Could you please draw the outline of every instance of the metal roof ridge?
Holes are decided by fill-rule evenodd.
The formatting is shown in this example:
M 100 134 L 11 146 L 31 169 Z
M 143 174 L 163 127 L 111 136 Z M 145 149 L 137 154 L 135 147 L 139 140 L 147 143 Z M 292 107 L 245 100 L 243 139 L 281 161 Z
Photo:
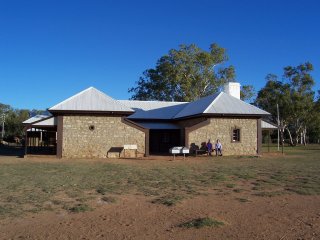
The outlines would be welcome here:
M 175 119 L 177 115 L 179 115 L 184 109 L 188 107 L 190 103 L 193 103 L 191 102 L 187 102 L 187 104 L 179 111 L 170 119 Z
M 270 113 L 262 109 L 261 109 L 258 107 L 244 101 L 235 97 L 223 92 L 221 92 L 227 95 L 228 96 L 241 101 L 243 103 L 251 107 L 253 107 L 259 109 L 261 111 L 263 111 L 270 115 L 272 115 Z
M 220 95 L 221 96 L 223 92 L 221 92 L 218 94 L 219 95 L 215 97 L 215 98 L 207 107 L 203 112 L 203 113 L 207 113 L 208 109 L 211 108 L 212 105 L 216 102 L 219 97 L 220 99 Z
M 177 118 L 176 116 L 178 115 L 185 109 L 189 106 L 190 103 L 191 104 L 204 98 L 205 98 L 215 95 L 215 94 L 207 96 L 206 96 L 199 99 L 191 102 L 187 102 L 188 104 L 182 109 L 176 114 L 171 118 L 173 119 Z M 209 105 L 210 107 L 212 104 L 212 102 L 214 102 L 216 99 L 221 93 L 221 91 L 216 98 L 215 97 L 214 101 L 212 101 Z M 207 112 L 208 106 L 207 108 L 201 113 L 205 113 L 206 110 Z M 188 114 L 187 116 L 189 116 Z M 180 118 L 179 116 L 178 118 Z
M 137 102 L 144 102 L 159 103 L 182 103 L 180 104 L 187 103 L 191 103 L 189 102 L 185 102 L 171 101 L 167 101 L 151 100 L 125 100 L 121 99 L 117 101 L 122 101 Z
M 91 86 L 76 94 L 55 105 L 54 106 L 49 108 L 48 110 L 56 110 L 53 108 L 55 108 L 73 100 L 75 98 L 85 93 L 90 91 L 94 91 L 101 95 L 108 101 L 114 102 L 122 107 L 128 108 L 129 111 L 135 112 L 133 109 L 128 106 L 127 106 L 123 103 L 115 99 L 98 89 L 92 86 Z
M 91 86 L 91 87 L 85 89 L 80 92 L 79 92 L 72 96 L 53 106 L 48 109 L 49 110 L 54 108 L 58 106 L 59 105 L 63 104 L 69 101 L 82 94 L 85 92 L 86 92 L 92 89 L 96 90 L 100 92 L 102 91 L 100 91 L 95 88 Z

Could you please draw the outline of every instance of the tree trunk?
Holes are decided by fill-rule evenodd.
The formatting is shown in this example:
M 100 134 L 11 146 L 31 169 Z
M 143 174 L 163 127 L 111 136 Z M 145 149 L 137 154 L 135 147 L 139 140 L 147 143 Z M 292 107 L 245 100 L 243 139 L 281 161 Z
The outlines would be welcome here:
M 307 131 L 306 126 L 303 131 L 303 143 L 305 147 L 307 144 L 306 137 L 306 133 Z
M 294 145 L 291 133 L 288 127 L 286 127 L 286 129 L 289 135 L 290 141 L 290 145 L 293 146 L 294 146 Z

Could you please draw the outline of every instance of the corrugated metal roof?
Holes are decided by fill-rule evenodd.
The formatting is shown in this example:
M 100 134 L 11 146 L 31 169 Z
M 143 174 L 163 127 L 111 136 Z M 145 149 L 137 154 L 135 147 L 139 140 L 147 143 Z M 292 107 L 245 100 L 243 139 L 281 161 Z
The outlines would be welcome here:
M 230 95 L 223 92 L 216 94 L 210 96 L 204 97 L 196 101 L 190 103 L 173 118 L 180 118 L 194 115 L 203 114 L 219 114 L 242 115 L 269 115 L 269 113 L 256 107 Z
M 40 121 L 36 123 L 35 123 L 31 125 L 35 127 L 38 126 L 56 126 L 57 124 L 57 118 L 55 117 L 51 117 L 49 118 L 48 118 L 42 121 Z
M 219 94 L 216 94 L 212 95 L 201 98 L 200 99 L 189 103 L 178 113 L 174 116 L 174 118 L 178 118 L 190 116 L 204 113 L 208 107 L 209 106 L 213 103 L 214 103 L 215 99 L 219 96 Z
M 241 100 L 222 92 L 210 96 L 204 97 L 196 101 L 188 103 L 186 102 L 173 102 L 151 101 L 121 100 L 115 100 L 102 92 L 92 87 L 91 87 L 83 91 L 50 108 L 49 111 L 85 111 L 120 112 L 130 112 L 134 113 L 127 118 L 132 119 L 173 119 L 186 117 L 201 114 L 213 114 L 248 115 L 270 115 L 267 112 L 260 109 Z
M 49 107 L 49 111 L 92 111 L 113 112 L 134 112 L 133 110 L 102 92 L 98 90 L 93 87 L 91 87 L 65 100 L 50 108 Z
M 262 120 L 261 123 L 261 128 L 264 129 L 278 129 L 277 125 L 272 123 L 267 122 Z
M 134 110 L 136 112 L 128 117 L 130 119 L 171 119 L 189 103 L 185 102 L 177 102 L 155 101 L 147 101 L 127 100 L 119 100 L 119 103 L 120 102 Z
M 221 92 L 211 106 L 208 107 L 204 113 L 220 114 L 224 114 L 255 115 L 270 115 L 269 113 L 256 107 L 230 95 L 223 92 Z
M 137 122 L 137 124 L 138 124 L 144 128 L 149 129 L 161 130 L 162 129 L 178 129 L 182 128 L 180 127 L 179 126 L 172 123 L 162 122 Z
M 34 122 L 36 122 L 42 119 L 48 118 L 50 115 L 38 115 L 34 116 L 22 122 L 24 124 L 30 124 Z

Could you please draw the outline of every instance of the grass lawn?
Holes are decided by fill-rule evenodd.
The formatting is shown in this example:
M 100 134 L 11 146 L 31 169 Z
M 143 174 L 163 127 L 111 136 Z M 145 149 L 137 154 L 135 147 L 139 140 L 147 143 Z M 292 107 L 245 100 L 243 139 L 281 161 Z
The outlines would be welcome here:
M 282 194 L 292 194 L 315 195 L 320 194 L 320 145 L 311 145 L 306 147 L 286 147 L 284 156 L 277 154 L 272 154 L 261 157 L 222 157 L 216 158 L 200 157 L 196 158 L 190 157 L 185 161 L 179 160 L 175 161 L 161 160 L 157 161 L 151 160 L 74 160 L 40 159 L 36 161 L 25 159 L 18 159 L 0 156 L 0 218 L 19 216 L 26 213 L 64 209 L 71 212 L 79 212 L 91 210 L 90 201 L 98 198 L 111 204 L 116 201 L 117 195 L 126 194 L 141 194 L 150 197 L 150 201 L 156 204 L 163 204 L 170 206 L 177 204 L 184 199 L 193 197 L 200 194 L 239 194 L 239 201 L 244 202 L 251 196 L 271 197 Z M 274 145 L 270 151 L 275 151 Z

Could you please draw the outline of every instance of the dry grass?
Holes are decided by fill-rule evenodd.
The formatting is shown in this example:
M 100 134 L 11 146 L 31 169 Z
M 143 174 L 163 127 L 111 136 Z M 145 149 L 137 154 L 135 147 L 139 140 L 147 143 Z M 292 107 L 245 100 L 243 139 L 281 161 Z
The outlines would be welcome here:
M 90 200 L 109 194 L 114 195 L 128 193 L 142 194 L 150 197 L 153 202 L 170 206 L 178 203 L 184 199 L 200 194 L 204 194 L 209 191 L 219 194 L 229 194 L 230 192 L 265 197 L 270 197 L 282 194 L 292 194 L 315 195 L 320 194 L 320 145 L 313 145 L 306 147 L 286 148 L 286 155 L 265 156 L 260 158 L 252 157 L 225 157 L 217 159 L 212 157 L 190 158 L 185 161 L 171 161 L 107 160 L 103 161 L 77 160 L 65 160 L 45 159 L 37 161 L 22 159 L 17 159 L 0 156 L 0 217 L 17 216 L 29 212 L 37 212 L 45 210 L 66 209 L 75 212 L 88 210 L 87 205 Z M 74 211 L 69 209 L 75 206 Z

